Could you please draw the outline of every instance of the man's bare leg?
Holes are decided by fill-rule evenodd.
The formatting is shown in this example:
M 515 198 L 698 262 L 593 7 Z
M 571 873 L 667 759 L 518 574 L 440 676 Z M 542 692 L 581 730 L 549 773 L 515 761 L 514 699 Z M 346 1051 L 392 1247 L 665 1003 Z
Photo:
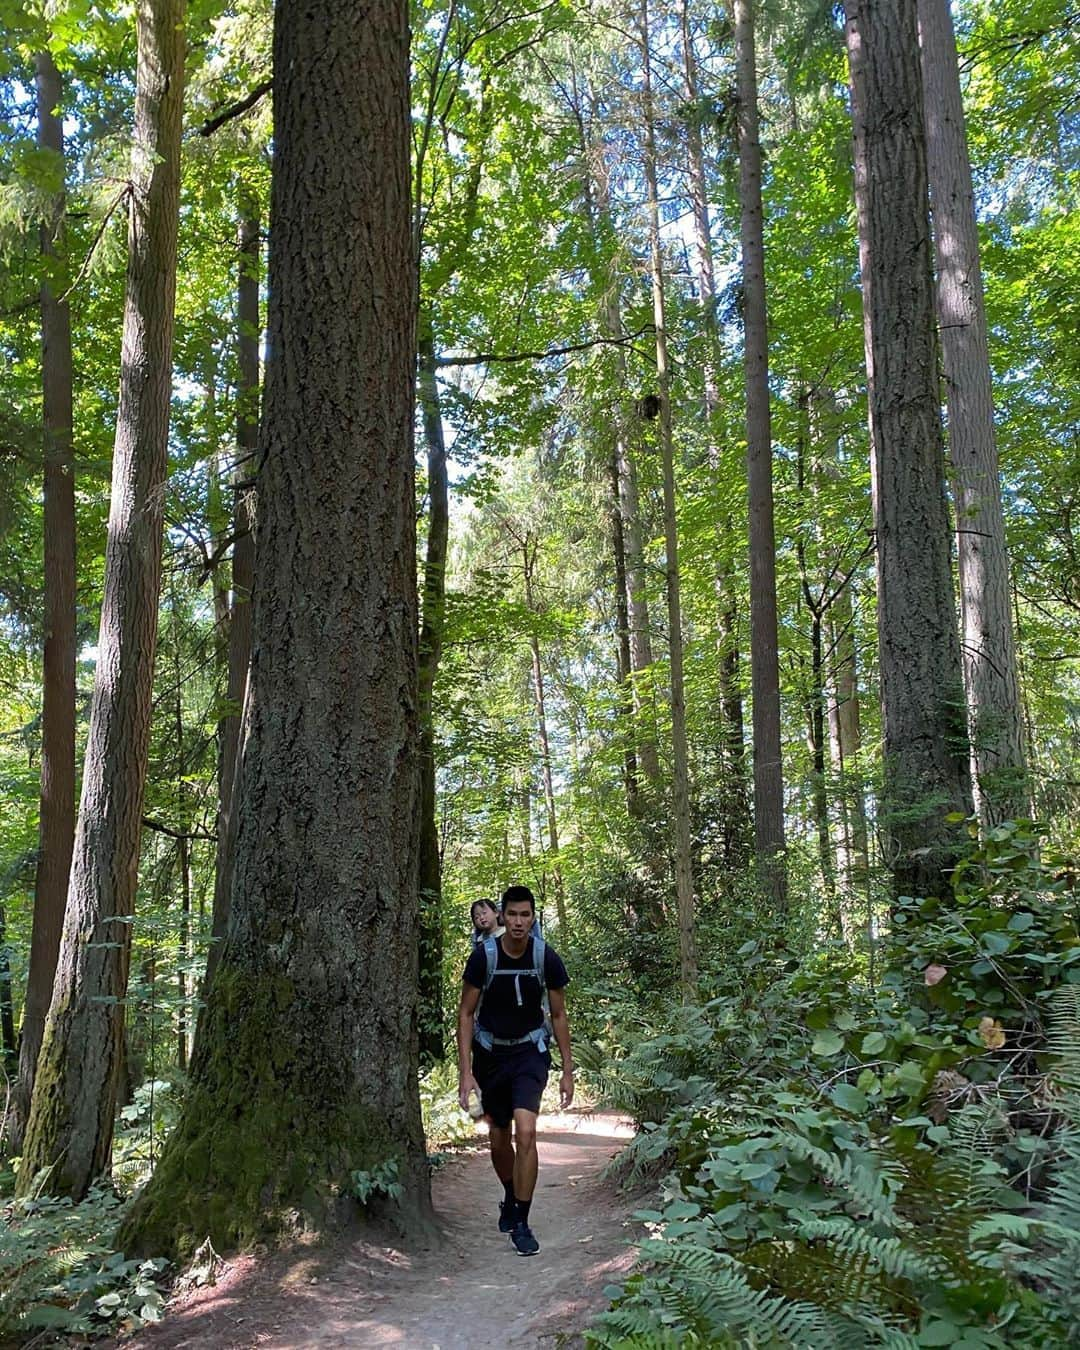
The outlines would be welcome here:
M 515 1179 L 516 1165 L 515 1152 L 512 1140 L 512 1126 L 501 1127 L 489 1125 L 489 1145 L 492 1163 L 499 1179 L 504 1185 L 508 1185 Z
M 514 1110 L 513 1184 L 516 1201 L 531 1203 L 536 1184 L 538 1172 L 538 1157 L 536 1135 L 538 1114 L 521 1108 Z

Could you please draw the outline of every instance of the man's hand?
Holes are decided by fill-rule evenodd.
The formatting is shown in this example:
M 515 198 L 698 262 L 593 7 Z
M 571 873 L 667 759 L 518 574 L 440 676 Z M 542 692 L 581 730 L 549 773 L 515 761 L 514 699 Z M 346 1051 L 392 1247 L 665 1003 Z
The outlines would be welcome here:
M 478 1085 L 472 1073 L 461 1073 L 459 1077 L 459 1103 L 462 1111 L 468 1111 L 470 1093 L 474 1091 L 479 1092 Z
M 562 1072 L 560 1083 L 560 1104 L 562 1109 L 568 1109 L 572 1103 L 574 1094 L 574 1089 L 573 1070 L 567 1069 Z

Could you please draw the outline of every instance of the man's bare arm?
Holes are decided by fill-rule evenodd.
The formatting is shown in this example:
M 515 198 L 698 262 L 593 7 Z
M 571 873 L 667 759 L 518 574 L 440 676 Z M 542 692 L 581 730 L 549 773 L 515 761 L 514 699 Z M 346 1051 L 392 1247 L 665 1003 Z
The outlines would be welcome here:
M 564 1109 L 571 1105 L 574 1093 L 573 1065 L 569 1025 L 566 1007 L 564 989 L 550 989 L 549 994 L 552 1028 L 559 1050 L 562 1063 L 562 1073 L 560 1083 L 560 1102 Z
M 459 1104 L 463 1110 L 468 1110 L 468 1098 L 471 1091 L 478 1090 L 471 1066 L 471 1049 L 475 1014 L 479 1003 L 481 990 L 467 982 L 463 982 L 458 1014 L 457 1038 L 459 1069 Z

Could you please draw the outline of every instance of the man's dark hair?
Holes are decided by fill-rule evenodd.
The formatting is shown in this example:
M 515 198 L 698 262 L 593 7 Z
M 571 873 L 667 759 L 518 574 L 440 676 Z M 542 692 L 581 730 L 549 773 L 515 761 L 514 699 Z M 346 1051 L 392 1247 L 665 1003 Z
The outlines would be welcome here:
M 503 892 L 501 899 L 503 910 L 510 904 L 528 904 L 534 914 L 536 910 L 536 902 L 533 894 L 527 886 L 519 885 L 512 885 Z

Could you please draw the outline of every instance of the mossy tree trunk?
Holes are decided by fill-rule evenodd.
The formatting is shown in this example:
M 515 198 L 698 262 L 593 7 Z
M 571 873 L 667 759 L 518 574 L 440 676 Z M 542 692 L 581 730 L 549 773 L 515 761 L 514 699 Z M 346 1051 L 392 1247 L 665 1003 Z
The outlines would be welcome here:
M 417 1086 L 418 819 L 417 628 L 413 443 L 415 292 L 409 213 L 409 32 L 406 0 L 325 0 L 320 6 L 277 5 L 274 41 L 274 155 L 270 234 L 268 356 L 259 461 L 253 647 L 240 780 L 239 825 L 230 927 L 198 1034 L 184 1114 L 119 1239 L 126 1248 L 184 1252 L 209 1235 L 219 1249 L 299 1227 L 325 1230 L 353 1213 L 353 1172 L 396 1162 L 404 1221 L 423 1219 L 430 1203 Z
M 885 781 L 880 817 L 897 894 L 947 896 L 959 839 L 946 814 L 973 812 L 960 650 L 950 561 L 950 530 L 946 505 L 930 243 L 926 154 L 916 22 L 916 0 L 846 0 L 846 28 L 855 137 L 855 179 L 871 437 Z
M 419 892 L 421 907 L 420 952 L 421 1052 L 429 1061 L 444 1059 L 442 976 L 441 850 L 436 810 L 434 687 L 442 650 L 446 608 L 445 577 L 449 535 L 449 477 L 430 318 L 425 316 L 419 347 L 419 397 L 427 456 L 428 526 L 422 597 L 419 653 L 420 818 L 419 825 Z
M 41 290 L 43 427 L 44 441 L 43 540 L 45 627 L 43 658 L 42 742 L 39 839 L 30 958 L 19 1048 L 19 1069 L 7 1128 L 12 1151 L 19 1153 L 30 1104 L 36 1065 L 50 1002 L 63 922 L 75 827 L 76 761 L 75 741 L 76 659 L 76 525 L 72 436 L 73 378 L 70 308 L 63 296 L 65 192 L 61 189 L 41 230 L 42 254 L 48 271 Z M 56 155 L 63 167 L 62 81 L 50 52 L 37 55 L 38 146 Z
M 179 199 L 179 167 L 184 65 L 184 0 L 141 0 L 136 9 L 137 59 L 134 141 L 129 199 L 129 246 L 122 346 L 122 373 L 117 418 L 98 655 L 80 807 L 57 971 L 37 1069 L 18 1183 L 25 1194 L 41 1169 L 49 1168 L 47 1190 L 79 1198 L 110 1165 L 117 1077 L 120 1062 L 150 725 L 161 562 L 163 508 L 171 386 L 171 361 Z

